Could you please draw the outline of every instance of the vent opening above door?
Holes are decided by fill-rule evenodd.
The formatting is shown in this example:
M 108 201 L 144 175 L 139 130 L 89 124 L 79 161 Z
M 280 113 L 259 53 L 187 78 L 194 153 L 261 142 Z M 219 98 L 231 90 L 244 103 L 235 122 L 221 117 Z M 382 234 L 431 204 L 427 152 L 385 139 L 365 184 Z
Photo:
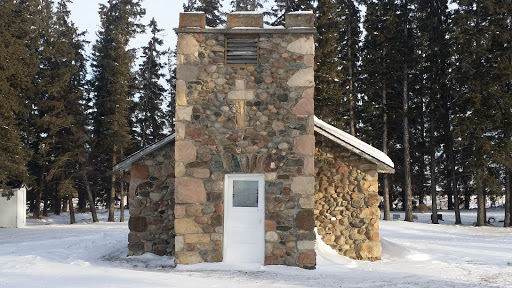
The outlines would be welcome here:
M 258 64 L 258 38 L 226 38 L 226 64 L 236 64 L 243 65 L 254 64 Z

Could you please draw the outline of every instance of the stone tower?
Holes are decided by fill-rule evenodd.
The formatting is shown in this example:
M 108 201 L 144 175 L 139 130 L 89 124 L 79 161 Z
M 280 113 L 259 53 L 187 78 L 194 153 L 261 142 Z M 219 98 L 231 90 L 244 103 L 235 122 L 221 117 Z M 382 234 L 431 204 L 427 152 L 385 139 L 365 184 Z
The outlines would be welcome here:
M 175 241 L 176 263 L 181 264 L 227 261 L 256 261 L 267 265 L 280 264 L 310 268 L 315 268 L 314 198 L 315 184 L 314 156 L 315 146 L 313 106 L 314 86 L 314 15 L 310 12 L 287 13 L 285 27 L 264 27 L 262 14 L 246 12 L 228 14 L 226 28 L 205 28 L 205 15 L 201 13 L 182 13 L 178 30 L 176 103 L 175 176 Z

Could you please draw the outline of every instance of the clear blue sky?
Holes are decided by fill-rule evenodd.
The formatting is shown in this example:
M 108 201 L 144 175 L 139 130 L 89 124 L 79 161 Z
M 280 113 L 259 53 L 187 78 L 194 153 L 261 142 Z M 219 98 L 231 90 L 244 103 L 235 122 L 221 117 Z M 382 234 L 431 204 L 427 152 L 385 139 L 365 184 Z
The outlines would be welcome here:
M 174 49 L 176 45 L 176 36 L 173 29 L 177 27 L 179 22 L 179 13 L 183 11 L 183 5 L 188 0 L 144 0 L 142 4 L 146 10 L 146 16 L 141 22 L 147 25 L 153 16 L 156 20 L 159 27 L 166 30 L 159 36 L 164 39 L 164 49 L 170 48 Z M 100 21 L 98 13 L 99 7 L 99 3 L 107 3 L 109 0 L 75 0 L 70 4 L 71 16 L 71 20 L 78 26 L 81 31 L 86 30 L 88 31 L 86 38 L 91 42 L 86 52 L 90 55 L 91 48 L 96 39 L 96 32 L 99 27 Z M 146 45 L 150 37 L 149 33 L 144 35 L 140 35 L 130 43 L 130 47 L 140 47 Z M 224 12 L 230 10 L 230 4 L 231 0 L 222 0 Z M 273 4 L 274 0 L 269 0 L 267 5 L 270 6 Z
M 173 50 L 176 45 L 176 37 L 173 29 L 178 26 L 179 18 L 179 14 L 182 10 L 183 4 L 187 0 L 144 0 L 143 5 L 146 9 L 146 15 L 142 22 L 147 25 L 153 16 L 155 18 L 160 28 L 166 29 L 160 36 L 164 41 L 164 50 L 171 46 Z M 98 12 L 99 8 L 99 3 L 107 3 L 107 0 L 74 0 L 74 3 L 70 4 L 71 16 L 72 21 L 77 25 L 80 30 L 87 30 L 88 33 L 86 37 L 91 43 L 89 45 L 88 54 L 96 39 L 96 31 L 98 30 L 100 23 Z M 130 43 L 130 47 L 140 47 L 145 45 L 149 40 L 150 34 L 139 35 L 139 36 Z

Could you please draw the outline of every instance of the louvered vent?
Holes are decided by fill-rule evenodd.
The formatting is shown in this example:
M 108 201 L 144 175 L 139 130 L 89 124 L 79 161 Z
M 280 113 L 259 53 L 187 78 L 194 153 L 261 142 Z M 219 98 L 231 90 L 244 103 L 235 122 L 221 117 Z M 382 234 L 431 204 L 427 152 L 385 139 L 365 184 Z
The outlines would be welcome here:
M 227 43 L 226 64 L 258 64 L 258 38 L 227 38 Z

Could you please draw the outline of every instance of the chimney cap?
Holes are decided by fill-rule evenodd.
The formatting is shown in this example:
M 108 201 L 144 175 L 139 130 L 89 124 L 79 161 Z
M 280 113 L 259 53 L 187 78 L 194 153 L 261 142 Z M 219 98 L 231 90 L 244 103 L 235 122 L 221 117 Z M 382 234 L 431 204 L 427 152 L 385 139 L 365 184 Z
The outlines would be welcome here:
M 181 14 L 180 12 L 179 23 L 179 28 L 205 28 L 206 18 L 206 16 L 204 12 L 182 12 Z
M 175 29 L 176 33 L 197 33 L 199 32 L 231 34 L 247 34 L 270 33 L 284 34 L 291 33 L 312 33 L 316 34 L 314 13 L 311 11 L 299 11 L 288 13 L 284 16 L 286 21 L 285 26 L 273 26 L 265 25 L 263 19 L 263 13 L 259 11 L 238 11 L 227 14 L 227 24 L 216 27 L 210 27 L 206 26 L 206 16 L 204 12 L 180 12 L 179 27 Z
M 285 27 L 288 28 L 313 28 L 314 26 L 315 20 L 314 13 L 311 11 L 294 11 L 296 12 L 292 12 L 285 14 Z
M 263 21 L 263 14 L 259 12 L 249 11 L 240 11 L 227 14 L 227 22 L 226 29 L 239 28 L 264 28 Z

